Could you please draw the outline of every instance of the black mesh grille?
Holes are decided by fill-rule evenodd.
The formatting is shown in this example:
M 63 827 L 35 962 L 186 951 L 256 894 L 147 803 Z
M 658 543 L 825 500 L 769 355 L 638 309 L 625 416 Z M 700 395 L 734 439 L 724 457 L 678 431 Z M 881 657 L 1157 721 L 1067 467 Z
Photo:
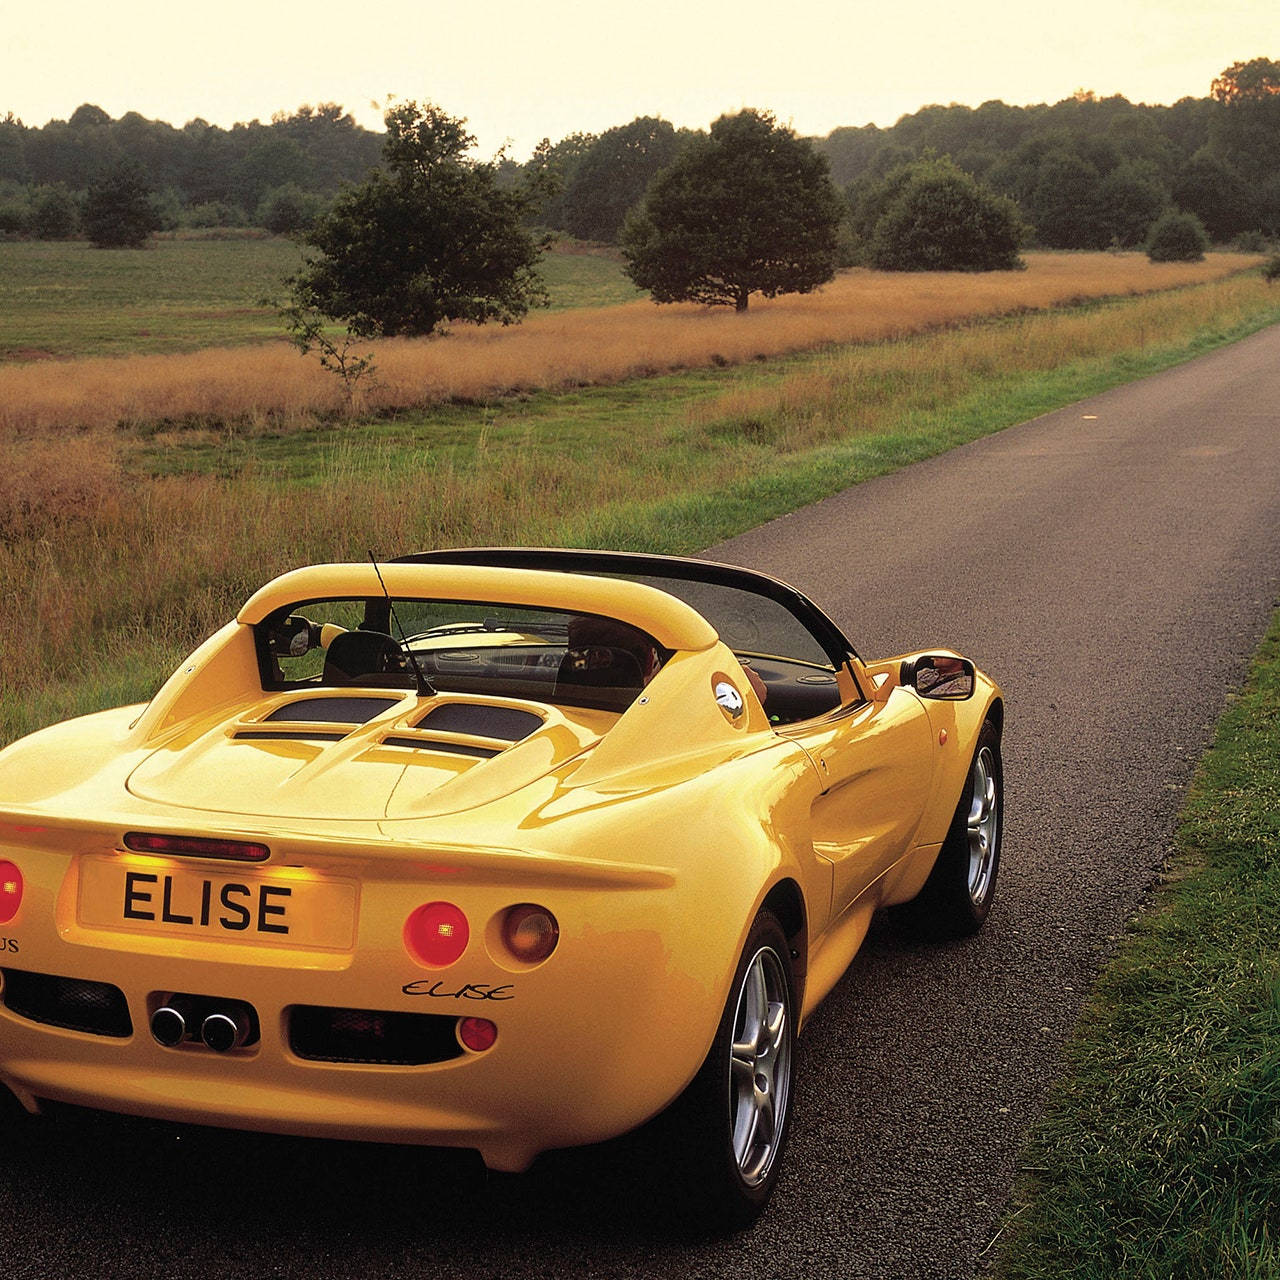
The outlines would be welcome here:
M 292 702 L 278 708 L 263 718 L 267 721 L 294 721 L 362 724 L 395 704 L 396 699 L 360 697 L 316 697 Z
M 542 726 L 542 717 L 519 709 L 467 703 L 444 703 L 433 708 L 414 726 L 439 731 L 465 733 L 498 740 L 517 741 L 527 736 Z
M 119 988 L 109 984 L 9 969 L 4 969 L 4 1006 L 20 1016 L 37 1022 L 85 1033 L 122 1038 L 132 1035 L 132 1025 L 125 996 Z
M 455 1035 L 457 1020 L 454 1016 L 314 1006 L 294 1006 L 289 1013 L 289 1044 L 294 1054 L 305 1059 L 331 1062 L 394 1065 L 421 1065 L 449 1060 L 464 1053 Z

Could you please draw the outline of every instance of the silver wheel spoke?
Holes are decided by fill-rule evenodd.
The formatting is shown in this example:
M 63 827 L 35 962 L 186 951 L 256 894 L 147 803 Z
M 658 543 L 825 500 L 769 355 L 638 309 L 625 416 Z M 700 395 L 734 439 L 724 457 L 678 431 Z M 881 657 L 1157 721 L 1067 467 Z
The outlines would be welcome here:
M 967 834 L 969 850 L 968 888 L 971 900 L 978 905 L 985 900 L 992 882 L 999 829 L 999 803 L 994 758 L 989 748 L 984 747 L 978 752 L 971 777 L 972 797 L 967 822 Z
M 789 988 L 778 956 L 771 948 L 762 948 L 749 964 L 739 987 L 730 1052 L 730 1102 L 733 1151 L 740 1175 L 748 1185 L 757 1185 L 770 1174 L 776 1155 L 777 1142 L 786 1113 L 790 1084 Z

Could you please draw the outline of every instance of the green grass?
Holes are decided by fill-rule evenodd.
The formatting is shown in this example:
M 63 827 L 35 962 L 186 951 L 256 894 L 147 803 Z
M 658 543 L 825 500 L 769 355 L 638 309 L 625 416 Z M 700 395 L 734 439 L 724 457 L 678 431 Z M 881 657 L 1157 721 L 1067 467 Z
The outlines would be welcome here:
M 0 242 L 0 361 L 164 353 L 281 338 L 283 328 L 272 310 L 260 305 L 261 298 L 279 293 L 279 279 L 297 267 L 300 250 L 284 238 L 236 239 L 159 239 L 140 250 L 96 250 L 84 242 Z M 554 309 L 611 304 L 640 296 L 612 257 L 555 253 L 544 256 L 542 269 Z
M 140 250 L 96 250 L 84 242 L 0 242 L 0 359 L 164 353 L 278 337 L 281 329 L 272 312 L 257 302 L 298 260 L 298 249 L 285 239 L 247 239 L 239 240 L 159 240 Z
M 1069 1051 L 1069 1069 L 1025 1158 L 1033 1172 L 1023 1182 L 997 1273 L 1006 1280 L 1253 1280 L 1280 1276 L 1280 768 L 1280 619 L 1277 612 L 1244 691 L 1223 716 L 1185 806 L 1171 881 L 1159 891 L 1157 907 L 1136 920 L 1118 958 L 1104 971 Z
M 552 311 L 576 307 L 608 306 L 647 297 L 646 293 L 636 288 L 625 274 L 618 258 L 602 254 L 553 252 L 544 256 L 541 268 L 550 295 Z

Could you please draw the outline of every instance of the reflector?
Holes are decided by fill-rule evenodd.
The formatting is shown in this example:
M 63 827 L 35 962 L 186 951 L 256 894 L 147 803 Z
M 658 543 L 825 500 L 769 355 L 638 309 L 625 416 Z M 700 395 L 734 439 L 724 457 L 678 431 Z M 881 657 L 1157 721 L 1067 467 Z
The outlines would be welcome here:
M 474 1052 L 482 1052 L 490 1048 L 496 1042 L 497 1028 L 494 1023 L 486 1019 L 475 1017 L 465 1017 L 460 1020 L 458 1026 L 459 1038 L 465 1047 Z

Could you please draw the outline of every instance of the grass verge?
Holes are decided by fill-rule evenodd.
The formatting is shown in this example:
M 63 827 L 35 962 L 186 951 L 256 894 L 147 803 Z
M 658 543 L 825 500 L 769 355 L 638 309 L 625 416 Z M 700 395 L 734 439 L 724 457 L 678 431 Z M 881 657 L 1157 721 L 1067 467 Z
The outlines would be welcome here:
M 1069 1053 L 1069 1068 L 1026 1155 L 1030 1171 L 1016 1194 L 1016 1212 L 996 1268 L 1001 1280 L 1255 1280 L 1280 1276 L 1280 771 L 1280 616 L 1277 612 L 1243 693 L 1225 713 L 1186 802 L 1172 876 L 1096 986 Z

